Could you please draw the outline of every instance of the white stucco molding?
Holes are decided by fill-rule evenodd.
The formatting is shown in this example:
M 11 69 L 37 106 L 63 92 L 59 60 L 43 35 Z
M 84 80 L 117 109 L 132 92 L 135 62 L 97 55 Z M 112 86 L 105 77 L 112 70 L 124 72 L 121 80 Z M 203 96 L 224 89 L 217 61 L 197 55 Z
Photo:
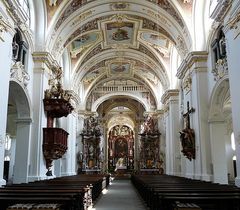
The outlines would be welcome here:
M 13 36 L 15 32 L 14 28 L 9 22 L 3 15 L 4 15 L 0 9 L 0 40 L 3 41 L 4 41 L 4 33 L 8 32 Z
M 58 68 L 60 67 L 58 63 L 49 52 L 33 52 L 32 55 L 33 61 L 35 62 L 35 66 L 38 68 L 39 66 L 39 68 L 43 68 L 44 69 L 46 67 L 53 70 L 54 69 Z
M 161 98 L 161 102 L 165 105 L 169 102 L 170 99 L 171 101 L 171 98 L 175 98 L 173 99 L 178 100 L 179 94 L 179 90 L 177 89 L 170 89 L 168 90 L 163 94 Z
M 233 30 L 234 34 L 234 39 L 238 37 L 240 33 L 240 1 L 238 1 L 235 5 L 235 6 L 231 8 L 231 12 L 229 13 L 229 17 L 226 24 L 224 25 L 223 30 L 223 31 L 225 34 L 232 30 Z
M 118 95 L 121 96 L 127 96 L 136 100 L 141 103 L 144 107 L 147 113 L 148 112 L 152 109 L 151 108 L 150 105 L 147 100 L 143 99 L 143 98 L 138 96 L 135 94 L 124 92 L 119 92 Z M 96 112 L 97 108 L 105 101 L 113 97 L 116 97 L 116 94 L 114 93 L 110 93 L 108 94 L 107 94 L 102 97 L 101 97 L 95 101 L 92 105 L 91 110 L 92 112 Z
M 15 120 L 16 123 L 21 124 L 29 124 L 33 122 L 32 119 L 33 118 L 19 118 Z
M 16 26 L 18 26 L 21 31 L 22 31 L 24 35 L 27 40 L 27 42 L 29 45 L 30 51 L 33 51 L 34 47 L 33 36 L 32 32 L 30 29 L 29 25 L 26 24 L 28 18 L 23 10 L 22 6 L 20 5 L 18 1 L 14 0 L 6 0 L 2 2 L 4 2 L 7 8 L 7 10 L 10 16 L 14 22 Z
M 179 68 L 178 68 L 176 76 L 180 79 L 183 79 L 189 72 L 190 71 L 194 69 L 198 71 L 201 71 L 201 69 L 206 72 L 207 68 L 208 52 L 204 51 L 193 51 L 188 54 L 182 62 Z
M 221 22 L 225 16 L 228 10 L 232 4 L 232 0 L 218 0 L 216 5 L 215 8 L 212 9 L 212 13 L 210 15 L 211 18 L 215 20 L 213 21 L 220 22 Z

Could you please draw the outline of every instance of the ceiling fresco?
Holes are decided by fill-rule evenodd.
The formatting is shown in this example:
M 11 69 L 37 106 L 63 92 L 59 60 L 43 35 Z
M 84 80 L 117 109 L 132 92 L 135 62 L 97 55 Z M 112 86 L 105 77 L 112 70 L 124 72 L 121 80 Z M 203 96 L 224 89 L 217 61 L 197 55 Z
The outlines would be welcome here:
M 123 1 L 107 0 L 45 0 L 48 17 L 48 31 L 53 34 L 51 38 L 53 44 L 49 48 L 51 52 L 59 51 L 58 55 L 68 54 L 71 64 L 71 74 L 74 79 L 74 87 L 78 87 L 82 92 L 82 105 L 86 110 L 91 111 L 96 104 L 98 111 L 102 110 L 115 109 L 108 115 L 109 121 L 112 116 L 118 110 L 113 107 L 126 106 L 132 113 L 128 116 L 124 116 L 125 122 L 128 117 L 132 123 L 136 121 L 134 114 L 139 111 L 136 107 L 141 107 L 141 112 L 156 110 L 160 103 L 161 94 L 170 87 L 171 78 L 170 73 L 171 54 L 174 48 L 182 58 L 186 55 L 192 43 L 186 41 L 190 36 L 185 19 L 191 16 L 193 5 L 193 0 L 140 0 L 136 1 L 132 0 Z M 125 105 L 132 102 L 132 106 Z
M 114 59 L 107 62 L 104 64 L 106 65 L 108 70 L 109 76 L 111 76 L 115 77 L 115 76 L 119 77 L 124 76 L 131 77 L 132 75 L 133 65 L 134 65 L 133 61 L 128 60 L 121 58 L 116 58 L 118 59 Z
M 137 47 L 137 42 L 136 42 L 138 30 L 140 26 L 140 21 L 136 19 L 132 19 L 127 16 L 118 15 L 111 17 L 112 18 L 102 21 L 100 21 L 100 28 L 104 29 L 103 32 L 104 41 L 103 44 L 103 48 L 108 48 L 110 47 L 115 48 L 120 46 L 133 47 Z
M 68 4 L 64 11 L 61 15 L 54 27 L 55 31 L 57 31 L 63 22 L 66 21 L 69 16 L 85 5 L 92 2 L 97 1 L 95 0 L 73 0 L 72 2 Z M 158 6 L 160 10 L 161 9 L 165 11 L 175 19 L 182 28 L 184 27 L 184 23 L 182 19 L 180 14 L 176 10 L 172 2 L 171 4 L 169 0 L 145 0 L 156 6 Z M 113 10 L 127 10 L 129 6 L 130 3 L 122 3 L 116 2 L 118 3 L 111 3 L 110 9 Z
M 95 32 L 97 33 L 92 32 L 94 33 L 89 33 L 81 36 L 73 41 L 70 46 L 70 50 L 71 56 L 72 58 L 76 58 L 76 56 L 80 53 L 84 53 L 81 51 L 83 51 L 95 44 L 99 39 L 100 37 L 99 33 Z

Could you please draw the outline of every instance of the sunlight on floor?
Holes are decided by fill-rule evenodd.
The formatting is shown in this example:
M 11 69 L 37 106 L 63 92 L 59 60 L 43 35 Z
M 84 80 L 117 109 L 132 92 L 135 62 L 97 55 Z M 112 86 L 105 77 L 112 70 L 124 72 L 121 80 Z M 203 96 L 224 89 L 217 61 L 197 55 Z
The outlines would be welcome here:
M 105 194 L 103 195 L 107 194 L 108 190 L 107 189 L 103 189 L 102 194 Z

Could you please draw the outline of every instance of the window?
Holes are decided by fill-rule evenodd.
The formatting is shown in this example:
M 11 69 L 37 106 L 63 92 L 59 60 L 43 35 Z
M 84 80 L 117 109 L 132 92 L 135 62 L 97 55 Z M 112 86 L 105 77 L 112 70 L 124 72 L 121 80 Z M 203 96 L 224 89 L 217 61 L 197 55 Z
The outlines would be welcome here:
M 5 150 L 9 151 L 11 147 L 11 139 L 9 135 L 7 134 L 6 133 L 5 142 Z
M 232 131 L 231 138 L 231 146 L 234 151 L 236 150 L 235 142 L 234 133 Z

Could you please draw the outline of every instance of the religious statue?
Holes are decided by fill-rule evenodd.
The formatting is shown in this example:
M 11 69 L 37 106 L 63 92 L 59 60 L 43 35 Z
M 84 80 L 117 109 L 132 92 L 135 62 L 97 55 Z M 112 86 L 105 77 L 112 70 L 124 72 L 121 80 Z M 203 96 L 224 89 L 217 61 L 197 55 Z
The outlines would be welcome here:
M 99 136 L 101 135 L 101 130 L 99 126 L 98 121 L 97 119 L 91 116 L 89 118 L 85 119 L 83 132 L 85 136 L 86 135 Z
M 194 130 L 190 128 L 190 113 L 193 113 L 195 110 L 193 108 L 189 109 L 189 101 L 187 104 L 187 112 L 183 115 L 185 122 L 185 127 L 182 131 L 178 132 L 180 133 L 180 138 L 182 147 L 182 151 L 181 151 L 185 157 L 186 156 L 190 161 L 193 159 L 195 159 L 195 135 Z
M 154 133 L 155 129 L 155 124 L 153 119 L 151 115 L 148 115 L 148 116 L 142 126 L 141 131 L 142 134 L 147 134 Z

